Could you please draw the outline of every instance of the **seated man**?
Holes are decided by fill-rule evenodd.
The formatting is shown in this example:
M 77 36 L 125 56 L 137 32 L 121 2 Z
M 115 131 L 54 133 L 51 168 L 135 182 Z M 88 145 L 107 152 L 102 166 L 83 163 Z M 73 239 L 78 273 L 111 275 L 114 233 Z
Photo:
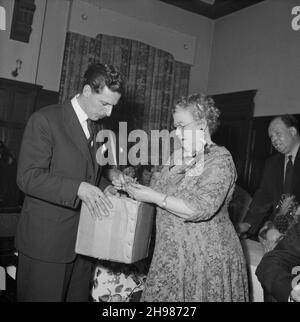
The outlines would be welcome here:
M 300 220 L 278 244 L 275 249 L 265 254 L 257 268 L 256 274 L 265 291 L 278 301 L 295 301 L 300 302 L 300 276 Z
M 297 201 L 300 202 L 300 147 L 299 125 L 297 119 L 291 115 L 283 115 L 274 118 L 270 123 L 268 131 L 273 146 L 279 153 L 269 158 L 266 162 L 263 176 L 261 184 L 255 194 L 244 222 L 239 224 L 238 228 L 239 234 L 246 233 L 250 235 L 257 235 L 260 229 L 263 225 L 265 221 L 271 219 L 270 216 L 274 211 L 275 207 L 283 194 L 291 194 L 295 196 Z

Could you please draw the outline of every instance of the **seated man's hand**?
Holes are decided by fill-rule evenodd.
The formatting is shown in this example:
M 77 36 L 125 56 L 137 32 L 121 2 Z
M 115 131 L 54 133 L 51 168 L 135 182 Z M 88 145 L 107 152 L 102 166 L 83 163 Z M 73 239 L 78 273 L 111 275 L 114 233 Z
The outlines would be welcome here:
M 300 302 L 300 284 L 299 284 L 295 286 L 291 292 L 291 295 L 290 296 L 292 301 L 299 302 Z
M 268 230 L 273 227 L 273 223 L 270 221 L 266 221 L 263 226 L 259 231 L 258 235 L 261 235 Z
M 248 232 L 249 228 L 250 230 L 251 225 L 245 222 L 242 222 L 238 224 L 237 227 L 237 231 L 240 236 L 242 234 Z
M 107 196 L 102 192 L 102 190 L 97 187 L 86 182 L 82 182 L 79 187 L 77 195 L 85 204 L 88 208 L 92 216 L 96 219 L 96 218 L 100 219 L 104 216 L 108 216 L 109 214 L 109 210 L 113 208 L 113 206 L 111 202 Z

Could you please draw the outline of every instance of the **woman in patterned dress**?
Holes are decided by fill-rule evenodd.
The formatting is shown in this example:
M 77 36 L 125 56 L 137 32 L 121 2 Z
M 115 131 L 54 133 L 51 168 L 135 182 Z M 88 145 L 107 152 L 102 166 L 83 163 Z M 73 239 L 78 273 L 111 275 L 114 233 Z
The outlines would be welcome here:
M 236 170 L 231 156 L 226 148 L 215 145 L 211 139 L 211 135 L 218 125 L 219 110 L 215 107 L 212 99 L 200 94 L 194 94 L 178 101 L 173 111 L 174 125 L 176 129 L 176 133 L 182 144 L 182 153 L 174 153 L 171 165 L 163 168 L 160 176 L 151 188 L 134 183 L 129 185 L 126 192 L 137 200 L 157 204 L 156 231 L 156 238 L 154 252 L 141 301 L 177 302 L 190 301 L 203 301 L 222 302 L 226 301 L 241 302 L 248 301 L 248 287 L 246 266 L 241 245 L 229 217 L 227 208 L 234 190 L 236 178 Z M 179 162 L 182 155 L 184 163 Z

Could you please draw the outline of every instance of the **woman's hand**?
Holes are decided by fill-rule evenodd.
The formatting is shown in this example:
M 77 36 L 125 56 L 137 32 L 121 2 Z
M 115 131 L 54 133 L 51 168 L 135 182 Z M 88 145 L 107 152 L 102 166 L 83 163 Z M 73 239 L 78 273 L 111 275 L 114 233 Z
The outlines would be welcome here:
M 129 176 L 123 175 L 125 174 L 120 174 L 119 177 L 114 178 L 112 182 L 113 186 L 114 185 L 117 190 L 122 190 L 126 191 L 128 183 L 129 184 L 137 182 L 135 181 L 137 180 Z
M 184 200 L 178 198 L 173 196 L 168 196 L 165 194 L 158 192 L 147 186 L 144 186 L 136 183 L 132 183 L 127 185 L 127 189 L 126 190 L 130 197 L 134 198 L 135 200 L 154 204 L 163 209 L 165 209 L 169 212 L 173 213 L 173 214 L 182 218 L 187 219 L 195 215 L 195 211 L 191 209 L 186 205 Z
M 112 183 L 117 190 L 125 189 L 124 188 L 125 184 L 126 186 L 126 181 L 128 180 L 126 175 L 125 175 L 120 171 L 113 171 L 110 176 Z
M 129 195 L 131 197 L 138 201 L 140 201 L 152 203 L 156 203 L 156 197 L 158 193 L 153 190 L 152 188 L 135 183 L 129 183 L 126 187 L 126 191 Z
M 122 190 L 126 191 L 126 187 L 128 184 L 136 181 L 136 179 L 126 175 L 119 170 L 113 169 L 112 168 L 109 172 L 108 176 L 109 180 L 111 180 L 114 187 L 118 190 Z

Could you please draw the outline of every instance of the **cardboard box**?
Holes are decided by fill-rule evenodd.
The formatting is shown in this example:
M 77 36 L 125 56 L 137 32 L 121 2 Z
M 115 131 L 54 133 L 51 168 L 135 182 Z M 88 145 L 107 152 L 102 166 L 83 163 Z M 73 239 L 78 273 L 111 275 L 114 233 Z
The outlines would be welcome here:
M 148 253 L 155 209 L 153 205 L 137 201 L 124 197 L 110 197 L 113 204 L 113 208 L 108 217 L 103 217 L 102 220 L 95 219 L 91 216 L 87 207 L 82 204 L 75 251 L 79 254 L 90 256 L 95 258 L 120 262 L 129 264 L 140 260 L 147 257 Z

